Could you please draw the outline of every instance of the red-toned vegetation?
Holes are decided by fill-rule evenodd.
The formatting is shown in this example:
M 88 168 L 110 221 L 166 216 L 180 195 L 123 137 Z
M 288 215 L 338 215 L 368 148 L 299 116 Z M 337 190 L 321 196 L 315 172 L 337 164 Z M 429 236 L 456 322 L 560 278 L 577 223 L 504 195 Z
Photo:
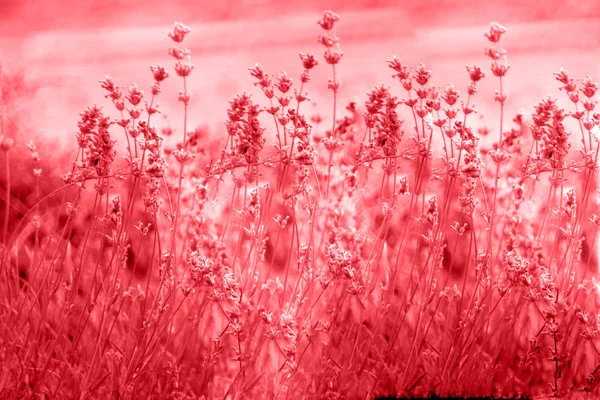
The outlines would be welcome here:
M 223 113 L 225 128 L 216 142 L 203 129 L 190 129 L 187 119 L 194 100 L 187 87 L 196 72 L 185 44 L 191 30 L 178 22 L 171 33 L 174 68 L 151 66 L 154 84 L 147 93 L 136 86 L 120 87 L 110 76 L 100 82 L 107 96 L 106 107 L 92 106 L 81 112 L 76 138 L 79 150 L 59 163 L 51 162 L 31 143 L 24 142 L 7 110 L 16 83 L 5 73 L 2 80 L 1 195 L 2 245 L 0 276 L 0 398 L 194 399 L 199 398 L 367 398 L 397 396 L 598 396 L 600 296 L 597 280 L 599 130 L 598 85 L 589 78 L 575 79 L 563 69 L 554 76 L 564 92 L 564 100 L 543 99 L 526 113 L 505 116 L 505 103 L 511 100 L 502 87 L 511 74 L 506 52 L 501 46 L 505 28 L 493 22 L 485 36 L 491 69 L 468 65 L 469 87 L 435 86 L 433 73 L 422 64 L 410 68 L 395 56 L 387 62 L 396 82 L 393 87 L 375 86 L 362 103 L 338 98 L 344 63 L 341 41 L 334 33 L 340 17 L 328 10 L 319 22 L 323 55 L 299 54 L 302 72 L 296 81 L 284 72 L 273 76 L 258 64 L 250 69 L 257 93 L 236 95 Z M 163 130 L 154 125 L 164 79 L 180 80 L 181 126 Z M 474 115 L 480 80 L 496 80 L 497 114 L 487 117 L 497 126 L 480 126 Z M 308 86 L 327 84 L 333 104 L 319 115 L 305 115 Z M 313 68 L 328 68 L 332 75 L 327 83 L 310 81 Z

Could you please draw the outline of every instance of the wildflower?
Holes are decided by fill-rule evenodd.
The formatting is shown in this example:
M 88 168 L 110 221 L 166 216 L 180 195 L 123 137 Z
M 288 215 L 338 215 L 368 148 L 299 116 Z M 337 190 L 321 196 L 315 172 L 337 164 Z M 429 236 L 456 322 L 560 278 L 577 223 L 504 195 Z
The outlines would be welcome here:
M 422 86 L 426 85 L 431 77 L 431 71 L 426 69 L 424 64 L 420 63 L 415 70 L 413 76 L 416 82 L 420 84 Z
M 409 180 L 407 176 L 401 176 L 398 182 L 399 189 L 398 192 L 401 195 L 408 195 L 410 194 L 409 187 Z
M 303 83 L 306 83 L 310 81 L 310 75 L 309 70 L 305 70 L 301 73 L 300 77 L 300 81 Z
M 236 144 L 235 147 L 235 154 L 245 157 L 249 164 L 257 162 L 259 153 L 262 150 L 265 140 L 263 136 L 264 129 L 260 125 L 258 117 L 261 110 L 257 105 L 253 104 L 250 97 L 245 94 L 239 95 L 230 102 L 230 107 L 227 112 L 229 118 L 225 124 L 229 135 L 234 136 Z
M 179 43 L 183 42 L 183 39 L 184 41 L 186 35 L 190 32 L 190 28 L 186 26 L 180 22 L 175 22 L 173 31 L 168 34 L 168 35 L 174 42 Z
M 154 80 L 157 82 L 161 82 L 165 80 L 169 75 L 165 68 L 159 65 L 155 66 L 150 66 L 150 69 L 153 75 Z
M 576 199 L 576 193 L 575 189 L 571 188 L 566 192 L 565 198 L 566 196 L 565 202 L 563 206 L 564 211 L 567 216 L 572 217 L 576 215 L 577 202 Z
M 507 95 L 506 91 L 502 91 L 502 92 L 497 90 L 495 93 L 494 100 L 502 105 L 505 105 L 507 97 Z
M 589 112 L 595 111 L 594 110 L 598 102 L 597 101 L 587 100 L 585 101 L 583 101 L 582 104 L 585 110 Z
M 425 88 L 421 87 L 416 89 L 415 92 L 416 93 L 418 98 L 421 99 L 426 99 L 429 95 L 430 91 L 429 88 Z
M 508 159 L 510 158 L 510 154 L 502 150 L 492 150 L 488 153 L 492 159 L 496 164 L 500 164 L 504 162 Z
M 317 22 L 324 30 L 328 31 L 332 30 L 335 23 L 335 22 L 339 21 L 340 17 L 336 14 L 329 10 L 326 10 L 323 15 L 322 19 Z
M 149 116 L 161 112 L 159 108 L 159 104 L 153 105 L 151 105 L 146 102 L 145 103 L 145 107 L 146 111 Z
M 139 90 L 136 84 L 132 84 L 130 87 L 126 96 L 126 98 L 133 106 L 137 106 L 139 104 L 143 97 L 143 91 Z
M 323 139 L 323 143 L 325 147 L 328 151 L 335 151 L 338 149 L 343 147 L 344 145 L 342 141 L 338 139 L 332 137 L 328 137 Z
M 579 93 L 575 91 L 569 91 L 567 94 L 569 98 L 573 103 L 577 104 L 579 101 Z
M 328 64 L 333 65 L 338 64 L 344 53 L 338 50 L 331 51 L 329 47 L 325 52 L 324 58 Z
M 105 80 L 100 80 L 101 86 L 104 89 L 109 92 L 113 92 L 118 89 L 117 88 L 114 83 L 113 77 L 107 76 Z
M 29 147 L 31 157 L 34 162 L 36 162 L 40 161 L 39 153 L 38 152 L 36 146 L 33 142 L 34 141 L 29 141 L 27 144 L 28 149 Z
M 568 73 L 565 69 L 561 67 L 560 71 L 554 73 L 556 80 L 557 80 L 565 85 L 569 83 L 571 79 L 568 74 Z
M 279 290 L 284 290 L 283 286 L 278 277 L 274 279 L 276 280 L 270 279 L 269 279 L 261 286 L 261 290 L 266 290 L 272 295 Z
M 310 70 L 317 66 L 318 64 L 317 59 L 316 61 L 315 56 L 309 53 L 300 53 L 299 56 L 302 62 L 303 66 L 305 70 Z
M 444 298 L 450 303 L 452 303 L 455 298 L 459 298 L 461 297 L 461 293 L 456 284 L 454 284 L 452 288 L 448 286 L 445 286 L 444 289 L 439 292 L 439 296 L 440 298 Z
M 511 251 L 505 253 L 503 260 L 507 277 L 512 286 L 530 286 L 532 283 L 532 277 L 529 271 L 530 264 L 528 260 L 518 255 Z
M 132 303 L 135 303 L 139 297 L 142 301 L 145 297 L 145 294 L 140 284 L 138 284 L 137 287 L 129 286 L 129 288 L 123 292 L 123 297 L 131 299 Z
M 295 96 L 294 96 L 297 102 L 300 103 L 311 99 L 308 96 L 308 92 L 306 92 L 302 93 L 295 90 L 294 89 Z
M 323 35 L 318 37 L 318 43 L 322 44 L 323 46 L 327 48 L 331 48 L 339 44 L 339 38 L 333 35 Z
M 445 87 L 444 92 L 442 98 L 449 106 L 453 106 L 455 104 L 459 97 L 459 91 L 455 90 L 454 86 L 451 84 L 449 84 Z
M 168 52 L 169 55 L 173 57 L 177 60 L 180 61 L 190 57 L 190 52 L 188 49 L 178 48 L 170 48 Z
M 118 99 L 120 100 L 114 100 L 113 103 L 118 111 L 123 111 L 125 108 L 125 104 L 123 99 Z
M 189 151 L 183 150 L 174 150 L 172 154 L 179 163 L 183 164 L 187 163 L 193 159 L 194 158 L 194 154 L 190 153 Z
M 506 57 L 506 52 L 504 49 L 495 47 L 493 48 L 486 48 L 483 53 L 494 61 L 497 61 Z
M 480 67 L 473 65 L 475 66 L 468 66 L 466 67 L 468 74 L 469 72 L 469 77 L 472 82 L 477 82 L 484 78 L 485 76 L 484 72 L 482 71 Z
M 192 281 L 196 287 L 205 286 L 213 287 L 216 283 L 216 277 L 214 274 L 214 262 L 208 258 L 200 254 L 196 251 L 192 251 L 188 256 L 187 263 Z
M 278 77 L 276 84 L 275 82 L 275 87 L 282 93 L 287 93 L 292 86 L 293 82 L 293 80 L 288 77 L 286 73 L 282 71 L 282 72 Z
M 484 35 L 490 42 L 495 43 L 499 42 L 499 39 L 500 41 L 502 35 L 507 32 L 506 28 L 496 22 L 491 22 L 489 31 L 484 34 Z
M 190 102 L 192 94 L 188 91 L 186 92 L 180 90 L 179 92 L 178 99 L 181 102 L 186 106 L 188 106 Z
M 292 97 L 288 96 L 279 96 L 278 98 L 277 96 L 278 103 L 279 103 L 281 107 L 287 107 L 291 101 L 292 99 Z M 283 125 L 285 125 L 284 123 Z
M 502 77 L 506 75 L 506 74 L 510 68 L 510 65 L 504 65 L 496 63 L 492 63 L 491 69 L 494 75 L 498 77 Z
M 475 108 L 475 104 L 468 105 L 466 104 L 462 104 L 462 109 L 464 116 L 477 112 Z
M 588 76 L 583 80 L 582 84 L 582 88 L 580 89 L 581 93 L 585 95 L 586 97 L 591 98 L 595 95 L 597 90 L 598 90 L 598 84 L 594 82 L 591 81 L 591 78 L 592 77 Z
M 476 82 L 472 82 L 468 85 L 467 90 L 467 94 L 471 96 L 477 94 L 478 90 L 476 84 Z
M 352 254 L 335 244 L 330 244 L 327 250 L 326 254 L 327 260 L 326 262 L 330 272 L 334 279 L 341 278 L 345 274 L 350 277 L 354 274 L 351 272 L 352 268 L 351 260 L 352 262 Z
M 397 78 L 401 81 L 409 80 L 411 71 L 410 67 L 402 65 L 401 61 L 397 56 L 393 56 L 392 60 L 387 60 L 388 66 L 398 73 L 393 76 Z
M 331 78 L 329 78 L 327 88 L 335 93 L 336 93 L 339 91 L 340 85 L 341 84 L 339 80 L 335 80 Z
M 131 118 L 134 119 L 134 120 L 139 118 L 142 112 L 142 109 L 137 107 L 135 108 L 129 109 L 128 112 Z
M 458 112 L 458 110 L 454 108 L 448 108 L 450 109 L 445 109 L 444 112 L 447 118 L 450 119 L 454 119 L 456 116 Z
M 182 77 L 186 77 L 189 76 L 194 67 L 194 65 L 189 63 L 185 64 L 180 62 L 177 62 L 175 66 L 175 70 L 178 76 Z
M 597 126 L 596 121 L 592 119 L 586 119 L 583 121 L 583 125 L 584 127 L 587 131 L 591 131 L 593 129 Z
M 267 76 L 264 71 L 263 67 L 260 64 L 256 63 L 254 67 L 248 68 L 252 77 L 256 78 L 259 81 L 263 81 Z
M 431 110 L 429 107 L 425 106 L 421 107 L 422 106 L 415 106 L 414 108 L 416 113 L 418 117 L 422 119 L 424 118 L 430 114 Z

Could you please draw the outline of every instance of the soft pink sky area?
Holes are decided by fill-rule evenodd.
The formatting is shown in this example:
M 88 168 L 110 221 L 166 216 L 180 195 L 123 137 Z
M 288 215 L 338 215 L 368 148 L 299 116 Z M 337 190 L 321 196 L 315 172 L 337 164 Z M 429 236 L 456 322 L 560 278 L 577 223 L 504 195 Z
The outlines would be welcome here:
M 325 9 L 333 9 L 339 12 L 356 11 L 367 9 L 388 8 L 403 9 L 415 25 L 443 24 L 447 25 L 462 24 L 478 18 L 491 19 L 501 19 L 505 22 L 526 21 L 560 18 L 585 18 L 599 16 L 600 2 L 593 0 L 494 1 L 480 0 L 463 1 L 451 0 L 429 0 L 415 1 L 387 0 L 333 0 L 329 1 L 315 0 L 222 0 L 218 1 L 196 0 L 160 1 L 118 0 L 92 1 L 70 0 L 1 0 L 0 5 L 1 33 L 20 37 L 24 32 L 64 29 L 100 27 L 113 28 L 117 26 L 149 26 L 164 23 L 165 19 L 185 19 L 189 21 L 207 21 L 253 19 L 261 20 L 298 13 L 317 13 Z

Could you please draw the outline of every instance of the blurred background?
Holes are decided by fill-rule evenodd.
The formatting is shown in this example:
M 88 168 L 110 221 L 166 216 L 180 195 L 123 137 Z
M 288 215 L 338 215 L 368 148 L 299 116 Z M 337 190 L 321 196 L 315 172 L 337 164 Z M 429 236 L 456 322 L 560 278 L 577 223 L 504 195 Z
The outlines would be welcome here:
M 468 82 L 465 65 L 479 64 L 488 72 L 490 63 L 483 53 L 488 41 L 482 36 L 491 21 L 498 21 L 509 29 L 503 43 L 512 67 L 506 79 L 509 116 L 521 109 L 530 110 L 542 97 L 559 95 L 552 73 L 564 66 L 573 76 L 582 77 L 588 74 L 598 81 L 600 70 L 600 0 L 508 1 L 504 2 L 437 0 L 411 1 L 375 0 L 362 1 L 352 0 L 220 0 L 139 1 L 127 0 L 82 1 L 78 0 L 0 0 L 0 65 L 6 70 L 22 73 L 24 87 L 31 89 L 26 99 L 10 107 L 24 117 L 23 126 L 36 137 L 57 139 L 64 145 L 72 144 L 80 111 L 94 103 L 109 106 L 97 81 L 110 74 L 120 86 L 136 83 L 148 94 L 151 81 L 149 65 L 159 63 L 172 68 L 173 62 L 166 52 L 172 43 L 167 36 L 174 21 L 182 21 L 193 29 L 186 40 L 196 67 L 191 76 L 191 126 L 206 125 L 216 134 L 221 133 L 229 99 L 245 90 L 264 100 L 253 85 L 247 69 L 258 62 L 271 74 L 284 70 L 297 82 L 301 69 L 298 52 L 313 52 L 322 60 L 322 49 L 315 39 L 322 31 L 316 23 L 325 9 L 332 9 L 341 16 L 337 31 L 345 55 L 339 67 L 342 88 L 340 93 L 342 104 L 354 97 L 363 102 L 368 91 L 380 83 L 397 86 L 385 61 L 396 55 L 411 66 L 422 61 L 432 70 L 434 83 L 441 86 L 451 81 L 463 94 Z M 308 86 L 309 94 L 326 119 L 331 111 L 331 97 L 325 88 L 331 69 L 322 61 Z M 167 118 L 160 123 L 179 128 L 177 93 L 182 81 L 171 74 L 158 101 Z M 485 111 L 492 107 L 497 81 L 489 72 L 475 101 L 482 114 L 496 115 Z

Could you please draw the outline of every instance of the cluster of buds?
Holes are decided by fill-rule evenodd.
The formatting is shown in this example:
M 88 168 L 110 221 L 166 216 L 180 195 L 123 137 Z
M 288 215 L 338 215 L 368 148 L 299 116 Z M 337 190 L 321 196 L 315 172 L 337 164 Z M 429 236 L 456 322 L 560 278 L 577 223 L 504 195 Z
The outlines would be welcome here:
M 485 74 L 479 66 L 475 65 L 471 66 L 465 66 L 470 79 L 470 83 L 467 89 L 467 93 L 471 96 L 475 95 L 477 92 L 477 83 L 482 80 L 485 76 Z
M 357 295 L 361 293 L 364 286 L 358 267 L 359 258 L 358 258 L 335 243 L 329 245 L 326 254 L 326 263 L 332 278 L 335 280 L 344 279 L 348 281 L 347 291 L 353 295 Z
M 427 211 L 423 214 L 424 219 L 429 225 L 433 226 L 437 226 L 439 221 L 439 207 L 437 197 L 434 195 L 428 199 L 428 206 Z
M 335 93 L 339 92 L 340 83 L 335 74 L 335 67 L 340 61 L 344 53 L 341 50 L 339 44 L 339 39 L 333 32 L 334 25 L 340 19 L 338 15 L 329 10 L 324 12 L 323 18 L 317 22 L 326 32 L 325 35 L 318 36 L 318 42 L 324 46 L 325 48 L 324 58 L 327 64 L 333 65 L 334 77 L 329 79 L 328 88 Z
M 296 140 L 296 155 L 293 160 L 303 167 L 308 167 L 313 166 L 317 155 L 312 136 L 312 127 L 301 113 L 295 113 L 295 110 L 288 110 L 289 113 L 294 122 L 294 127 L 293 134 Z M 333 139 L 330 143 L 337 143 L 337 139 Z
M 167 78 L 168 74 L 163 67 L 156 66 L 151 67 L 155 81 L 151 89 L 152 95 L 152 99 L 150 103 L 144 100 L 144 93 L 135 83 L 128 88 L 116 86 L 114 80 L 108 75 L 105 80 L 100 81 L 101 86 L 109 93 L 105 97 L 111 99 L 115 107 L 121 113 L 121 118 L 113 121 L 123 128 L 127 138 L 130 155 L 133 159 L 132 151 L 129 147 L 129 137 L 133 138 L 134 142 L 134 151 L 137 158 L 138 139 L 141 135 L 144 139 L 142 142 L 146 149 L 152 151 L 158 159 L 163 156 L 160 144 L 162 139 L 158 137 L 155 129 L 148 123 L 151 115 L 160 112 L 158 104 L 154 104 L 154 97 L 160 93 L 160 82 Z M 140 118 L 144 109 L 139 106 L 143 100 L 145 105 L 145 110 L 148 116 L 148 120 L 144 121 Z
M 205 286 L 210 287 L 214 287 L 217 279 L 214 270 L 214 264 L 212 260 L 202 255 L 197 251 L 191 251 L 187 258 L 187 264 L 189 269 L 190 277 L 195 287 L 200 287 Z
M 233 156 L 237 158 L 244 157 L 247 164 L 256 164 L 259 160 L 259 154 L 263 147 L 265 142 L 263 134 L 265 129 L 260 126 L 258 117 L 261 111 L 260 107 L 252 102 L 250 96 L 245 93 L 236 97 L 230 102 L 230 106 L 228 110 L 228 119 L 225 124 L 228 134 L 234 138 L 235 145 L 233 149 Z
M 418 116 L 423 119 L 433 111 L 440 111 L 441 107 L 440 94 L 436 88 L 426 87 L 430 81 L 432 76 L 431 70 L 428 70 L 423 63 L 419 63 L 413 72 L 410 67 L 404 66 L 398 57 L 394 56 L 391 60 L 387 60 L 388 65 L 394 72 L 393 77 L 398 79 L 403 87 L 410 96 L 412 89 L 418 98 L 410 98 L 403 103 L 411 107 Z M 413 80 L 419 86 L 413 87 Z M 452 100 L 448 100 L 453 104 Z
M 144 204 L 145 210 L 149 215 L 155 216 L 160 208 L 162 203 L 161 194 L 161 178 L 156 177 L 152 177 L 146 185 L 146 192 L 142 195 L 142 199 Z
M 170 76 L 164 67 L 160 65 L 155 66 L 150 66 L 150 69 L 153 76 L 154 82 L 151 88 L 151 92 L 153 97 L 150 103 L 145 102 L 145 107 L 149 117 L 154 114 L 160 112 L 158 104 L 154 105 L 154 96 L 157 96 L 161 92 L 160 83 Z
M 590 316 L 587 312 L 580 310 L 576 311 L 576 316 L 582 327 L 580 334 L 584 339 L 588 340 L 592 340 L 596 338 L 598 334 L 598 330 L 599 326 L 598 316 Z
M 504 254 L 503 262 L 506 274 L 511 286 L 523 286 L 527 287 L 531 286 L 533 282 L 533 278 L 530 272 L 530 262 L 525 258 L 511 251 L 509 251 Z
M 476 208 L 478 203 L 477 190 L 477 178 L 472 177 L 468 175 L 465 181 L 462 186 L 463 189 L 461 194 L 459 196 L 459 203 L 461 207 L 462 212 L 466 215 L 472 216 Z M 470 168 L 472 164 L 467 164 L 469 167 Z M 468 173 L 465 172 L 463 167 L 463 173 Z
M 250 68 L 249 67 L 250 75 L 256 79 L 254 85 L 260 87 L 263 92 L 268 99 L 271 100 L 275 97 L 275 92 L 271 76 L 266 73 L 261 65 L 257 63 L 254 67 Z M 278 106 L 273 112 L 270 111 L 268 112 L 274 115 L 278 110 Z
M 506 52 L 503 48 L 499 47 L 499 43 L 502 36 L 506 32 L 506 28 L 496 22 L 492 22 L 490 25 L 489 31 L 485 33 L 485 37 L 492 43 L 492 47 L 485 49 L 485 54 L 492 59 L 492 63 L 491 70 L 494 76 L 498 77 L 502 82 L 502 79 L 507 73 L 511 66 L 506 61 Z M 500 90 L 496 91 L 495 100 L 504 106 L 506 101 L 507 95 L 505 91 L 501 88 Z
M 538 103 L 535 108 L 531 130 L 534 140 L 541 141 L 543 145 L 541 157 L 542 161 L 548 161 L 553 168 L 563 168 L 566 156 L 570 148 L 569 138 L 570 134 L 566 129 L 563 122 L 567 115 L 565 111 L 557 106 L 555 99 L 549 98 Z
M 592 81 L 588 75 L 580 84 L 574 79 L 570 77 L 567 71 L 563 67 L 561 70 L 554 74 L 557 80 L 563 85 L 560 89 L 565 91 L 570 99 L 576 106 L 580 104 L 584 110 L 578 110 L 569 114 L 574 118 L 580 121 L 581 126 L 585 128 L 588 133 L 590 150 L 594 147 L 592 141 L 594 138 L 597 144 L 600 140 L 600 113 L 596 112 L 598 87 L 598 83 Z M 587 150 L 585 138 L 583 140 L 584 150 Z
M 116 109 L 122 113 L 125 109 L 125 101 L 123 91 L 125 87 L 120 87 L 115 84 L 113 78 L 108 75 L 105 80 L 100 80 L 101 87 L 109 93 L 104 96 L 110 99 L 113 103 Z
M 295 128 L 290 132 L 296 135 L 296 131 L 305 125 L 304 118 L 301 114 L 297 113 L 297 109 L 290 107 L 290 103 L 293 97 L 288 95 L 293 85 L 293 81 L 283 70 L 278 76 L 273 84 L 273 77 L 265 73 L 264 69 L 260 64 L 256 64 L 253 68 L 249 68 L 251 76 L 256 80 L 255 85 L 260 87 L 263 92 L 270 102 L 270 106 L 264 110 L 273 116 L 276 122 L 282 126 L 287 134 L 289 125 L 291 122 Z M 318 64 L 313 55 L 307 54 L 300 54 L 305 69 L 300 78 L 302 83 L 300 91 L 294 90 L 294 96 L 297 102 L 298 106 L 304 101 L 309 100 L 308 93 L 302 91 L 304 83 L 309 82 L 309 71 Z M 276 97 L 276 90 L 281 94 Z M 275 97 L 277 101 L 277 105 L 273 100 Z M 287 141 L 287 135 L 283 139 Z
M 132 84 L 129 88 L 121 87 L 115 85 L 113 78 L 107 75 L 106 79 L 100 81 L 101 87 L 108 92 L 105 97 L 110 99 L 113 103 L 115 107 L 121 114 L 121 119 L 114 121 L 128 131 L 130 136 L 136 136 L 132 131 L 135 127 L 129 127 L 130 123 L 133 122 L 141 116 L 143 109 L 138 107 L 144 98 L 144 92 L 138 88 L 136 84 Z M 150 115 L 159 112 L 158 105 L 154 106 L 151 101 L 150 105 L 146 102 L 145 111 Z M 168 75 L 161 66 L 152 68 L 162 69 L 163 72 L 158 72 L 154 75 L 161 79 L 165 79 Z M 160 94 L 159 81 L 155 81 L 152 90 L 153 95 Z M 125 118 L 124 111 L 127 111 L 128 118 Z M 126 101 L 130 106 L 126 107 Z
M 184 79 L 184 90 L 179 92 L 179 100 L 187 107 L 189 104 L 191 98 L 191 94 L 187 90 L 185 86 L 185 80 L 191 73 L 194 67 L 195 66 L 191 63 L 190 50 L 182 46 L 185 36 L 190 32 L 190 28 L 179 22 L 175 22 L 173 31 L 168 36 L 176 43 L 178 47 L 172 48 L 169 49 L 169 55 L 176 59 L 175 72 Z
M 307 53 L 300 53 L 299 56 L 301 60 L 304 70 L 300 78 L 302 83 L 307 83 L 310 79 L 310 72 L 314 67 L 318 65 L 318 62 L 313 54 Z
M 396 110 L 399 103 L 396 97 L 391 95 L 389 88 L 382 85 L 372 90 L 368 95 L 368 99 L 365 103 L 366 111 L 364 114 L 365 124 L 372 134 L 370 137 L 370 142 L 368 146 L 375 154 L 370 154 L 373 156 L 379 155 L 392 156 L 397 155 L 399 144 L 403 136 L 402 121 L 399 117 Z
M 389 67 L 396 72 L 393 77 L 399 80 L 405 90 L 409 91 L 412 89 L 411 72 L 411 68 L 402 64 L 400 60 L 397 56 L 394 56 L 393 59 L 387 61 Z
M 574 188 L 570 188 L 565 195 L 565 200 L 561 211 L 565 214 L 564 215 L 570 218 L 574 218 L 576 216 L 577 206 L 576 191 Z
M 411 108 L 414 116 L 419 118 L 422 122 L 422 132 L 420 132 L 418 125 L 414 125 L 417 134 L 415 140 L 417 149 L 419 156 L 428 159 L 431 155 L 431 143 L 425 131 L 431 132 L 434 126 L 439 127 L 444 133 L 447 129 L 443 126 L 449 121 L 445 118 L 441 118 L 440 113 L 442 109 L 442 97 L 438 88 L 430 85 L 432 74 L 431 70 L 427 69 L 423 63 L 419 63 L 413 71 L 410 67 L 404 66 L 398 57 L 394 56 L 392 59 L 387 61 L 388 65 L 394 72 L 393 77 L 398 79 L 404 89 L 410 97 L 397 103 L 395 101 L 388 105 L 388 109 L 392 111 L 396 104 L 402 103 Z M 447 91 L 445 99 L 449 105 L 454 105 L 458 97 L 458 92 Z M 445 111 L 448 119 L 452 120 L 456 115 L 457 111 L 451 107 Z M 412 97 L 413 90 L 416 97 Z M 437 115 L 435 121 L 433 115 Z
M 100 108 L 95 106 L 89 108 L 82 113 L 78 125 L 79 129 L 76 135 L 79 146 L 84 155 L 83 167 L 90 171 L 93 170 L 97 177 L 103 177 L 110 174 L 110 167 L 115 158 L 116 152 L 114 148 L 115 141 L 111 139 L 109 129 L 111 125 L 110 118 L 104 116 Z
M 456 132 L 460 134 L 460 148 L 463 152 L 463 164 L 461 171 L 467 178 L 479 178 L 483 168 L 483 162 L 479 150 L 479 139 L 468 125 L 464 124 L 460 121 L 455 121 L 454 128 Z
M 448 84 L 444 89 L 444 91 L 441 97 L 445 104 L 449 106 L 449 108 L 443 110 L 450 123 L 457 113 L 457 110 L 453 108 L 457 102 L 460 96 L 460 92 L 454 88 L 453 84 Z M 443 120 L 439 122 L 434 121 L 434 124 L 438 126 L 443 126 L 447 122 Z
M 31 157 L 34 164 L 35 166 L 40 160 L 39 153 L 38 153 L 36 145 L 31 141 L 30 140 L 27 144 L 28 149 L 29 147 Z M 41 175 L 42 171 L 43 170 L 39 168 L 35 168 L 34 167 L 33 172 L 34 177 L 39 178 Z M 3 138 L 0 138 L 0 143 L 2 139 Z
M 280 347 L 282 353 L 286 360 L 285 365 L 289 368 L 293 369 L 295 366 L 295 360 L 297 355 L 298 325 L 294 312 L 294 308 L 290 308 L 290 310 L 279 315 L 279 317 L 275 316 L 270 312 L 263 309 L 260 312 L 260 316 L 262 320 L 267 326 L 267 332 L 265 332 L 265 336 L 271 340 L 276 340 L 282 338 L 285 344 Z

